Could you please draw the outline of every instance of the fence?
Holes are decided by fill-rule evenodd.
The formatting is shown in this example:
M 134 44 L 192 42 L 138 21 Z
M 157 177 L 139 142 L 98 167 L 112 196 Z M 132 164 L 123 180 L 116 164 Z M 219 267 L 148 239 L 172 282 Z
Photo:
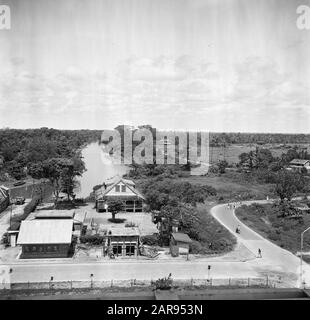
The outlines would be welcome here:
M 116 287 L 143 287 L 147 288 L 153 286 L 153 280 L 143 280 L 131 279 L 129 280 L 120 280 L 98 281 L 93 280 L 85 281 L 60 281 L 38 282 L 10 283 L 11 290 L 49 290 L 56 289 L 61 290 L 84 289 L 96 289 Z M 240 287 L 238 288 L 247 287 L 251 287 L 272 288 L 281 287 L 281 281 L 277 280 L 271 280 L 267 277 L 262 278 L 244 278 L 208 279 L 173 279 L 173 287 L 197 287 L 201 286 L 208 287 Z

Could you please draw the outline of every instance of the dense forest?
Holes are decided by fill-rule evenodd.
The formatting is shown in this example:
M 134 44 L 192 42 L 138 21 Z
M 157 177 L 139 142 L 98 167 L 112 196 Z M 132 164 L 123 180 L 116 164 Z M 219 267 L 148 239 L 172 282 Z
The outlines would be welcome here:
M 25 130 L 11 129 L 4 129 L 0 130 L 0 176 L 1 180 L 7 180 L 8 178 L 21 179 L 25 178 L 28 170 L 33 164 L 40 163 L 46 160 L 54 158 L 71 158 L 75 156 L 83 145 L 100 140 L 101 131 L 91 130 L 60 130 L 44 128 L 39 129 L 29 129 Z

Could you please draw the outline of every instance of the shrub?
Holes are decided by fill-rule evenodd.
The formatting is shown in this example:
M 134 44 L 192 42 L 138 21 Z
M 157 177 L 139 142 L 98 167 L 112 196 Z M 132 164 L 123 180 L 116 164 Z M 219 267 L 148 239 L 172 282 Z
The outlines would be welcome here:
M 126 221 L 126 219 L 118 218 L 116 218 L 112 219 L 114 218 L 109 218 L 108 221 L 114 223 L 122 223 Z
M 26 219 L 30 213 L 34 211 L 39 203 L 40 202 L 40 198 L 39 196 L 35 196 L 25 207 L 24 209 L 24 213 L 22 215 L 15 217 L 12 218 L 12 222 L 20 222 Z
M 279 233 L 278 233 L 274 230 L 273 230 L 269 232 L 269 239 L 273 240 L 274 241 L 279 241 L 281 237 L 280 237 Z
M 207 248 L 205 247 L 199 242 L 195 240 L 193 240 L 190 244 L 189 248 L 189 252 L 193 254 L 204 254 L 208 252 Z
M 143 236 L 139 239 L 141 240 L 142 244 L 152 246 L 156 246 L 160 245 L 159 240 L 159 238 L 157 234 L 152 234 L 154 235 L 149 235 Z
M 171 272 L 168 277 L 169 278 L 161 278 L 157 280 L 154 283 L 152 280 L 152 285 L 156 285 L 155 286 L 156 291 L 157 289 L 164 290 L 168 290 L 172 288 L 173 280 L 171 277 Z
M 232 250 L 233 248 L 233 242 L 228 239 L 224 238 L 222 238 L 218 240 L 213 242 L 212 245 L 212 250 L 215 251 L 219 251 L 223 252 Z
M 80 237 L 80 242 L 84 244 L 85 244 L 100 245 L 104 243 L 105 237 L 98 234 L 94 234 L 96 235 L 84 235 Z
M 29 214 L 35 210 L 40 201 L 40 197 L 37 196 L 35 197 L 25 206 L 24 211 L 24 215 L 28 216 Z
M 5 247 L 9 246 L 10 241 L 9 240 L 9 233 L 4 233 L 1 240 L 1 243 L 5 245 Z
M 129 222 L 125 224 L 125 227 L 137 227 L 137 225 L 133 222 Z
M 75 209 L 76 207 L 74 203 L 74 202 L 66 200 L 61 201 L 57 202 L 56 207 L 55 205 L 55 209 L 60 210 L 66 210 Z

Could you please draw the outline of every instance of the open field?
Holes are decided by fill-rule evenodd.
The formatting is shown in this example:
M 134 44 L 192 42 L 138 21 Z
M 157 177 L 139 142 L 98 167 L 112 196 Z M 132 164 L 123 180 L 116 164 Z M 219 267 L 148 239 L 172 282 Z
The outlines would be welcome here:
M 245 174 L 236 172 L 227 172 L 227 173 L 220 175 L 197 176 L 192 176 L 180 178 L 181 181 L 187 181 L 193 184 L 208 185 L 214 187 L 217 191 L 217 197 L 223 197 L 223 200 L 231 199 L 237 199 L 239 195 L 244 196 L 251 196 L 256 199 L 264 199 L 267 195 L 272 196 L 273 194 L 273 185 L 269 184 L 253 184 L 253 181 L 245 181 Z
M 275 207 L 271 204 L 254 204 L 250 206 L 243 206 L 237 209 L 236 212 L 237 217 L 244 223 L 252 229 L 259 233 L 260 235 L 281 247 L 288 250 L 294 254 L 300 251 L 300 235 L 306 228 L 310 226 L 310 214 L 304 214 L 302 218 L 293 218 L 285 217 L 287 218 L 278 217 Z M 310 234 L 305 234 L 304 239 L 304 252 L 310 252 Z M 304 257 L 304 261 L 310 262 L 310 255 Z
M 306 149 L 310 151 L 310 144 L 290 144 L 286 145 L 282 144 L 267 144 L 259 145 L 252 143 L 254 144 L 232 144 L 225 147 L 210 147 L 209 151 L 210 155 L 210 162 L 215 163 L 219 160 L 225 159 L 229 164 L 235 164 L 239 162 L 239 158 L 238 158 L 240 154 L 245 152 L 247 153 L 252 150 L 255 150 L 256 147 L 267 149 L 271 151 L 274 157 L 281 156 L 282 153 L 287 153 L 288 149 L 292 148 L 296 146 L 300 149 Z

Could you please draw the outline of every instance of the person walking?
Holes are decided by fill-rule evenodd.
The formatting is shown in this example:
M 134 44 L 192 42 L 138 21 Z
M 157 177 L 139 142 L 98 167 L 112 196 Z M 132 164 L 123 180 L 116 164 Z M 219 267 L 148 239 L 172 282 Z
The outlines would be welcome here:
M 260 247 L 258 250 L 258 258 L 262 258 L 262 255 Z

